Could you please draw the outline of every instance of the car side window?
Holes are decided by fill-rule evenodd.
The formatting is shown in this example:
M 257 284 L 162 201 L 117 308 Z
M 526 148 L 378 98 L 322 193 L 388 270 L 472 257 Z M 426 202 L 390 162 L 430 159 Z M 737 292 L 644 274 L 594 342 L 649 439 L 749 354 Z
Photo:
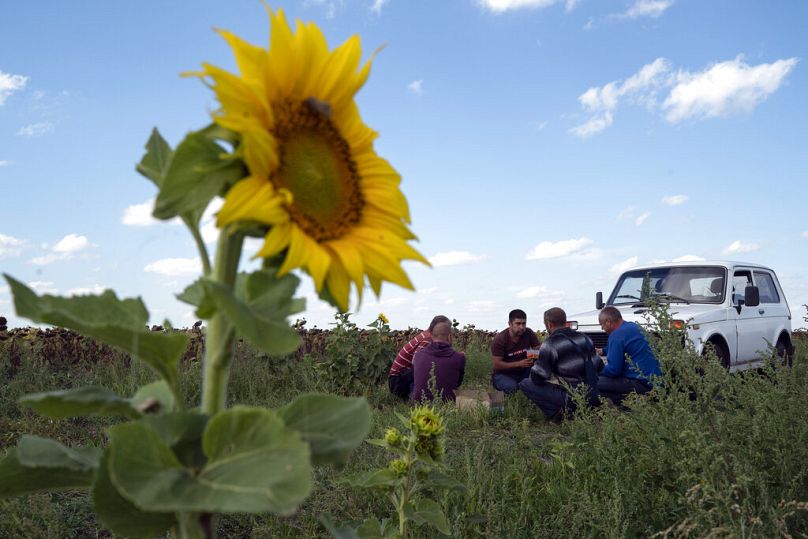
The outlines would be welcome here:
M 754 275 L 756 283 L 759 289 L 760 299 L 760 303 L 779 303 L 780 299 L 772 277 L 769 273 L 756 271 L 755 270 Z
M 737 305 L 745 298 L 745 289 L 747 286 L 752 284 L 752 276 L 750 271 L 746 270 L 738 270 L 733 274 L 732 289 L 732 300 L 733 304 Z

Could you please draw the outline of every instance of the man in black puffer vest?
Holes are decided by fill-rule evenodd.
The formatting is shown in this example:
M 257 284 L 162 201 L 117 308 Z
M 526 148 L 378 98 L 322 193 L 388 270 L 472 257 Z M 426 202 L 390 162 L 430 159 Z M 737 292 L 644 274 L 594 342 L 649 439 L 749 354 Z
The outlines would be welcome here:
M 550 336 L 542 343 L 539 353 L 539 357 L 530 370 L 530 376 L 521 382 L 519 387 L 528 398 L 542 410 L 548 420 L 559 421 L 563 418 L 564 414 L 573 412 L 575 405 L 561 381 L 574 388 L 582 384 L 587 384 L 587 400 L 590 405 L 596 405 L 598 401 L 597 380 L 598 372 L 603 366 L 602 360 L 596 355 L 594 346 L 589 337 L 566 326 L 566 314 L 562 309 L 555 307 L 544 312 L 544 324 Z

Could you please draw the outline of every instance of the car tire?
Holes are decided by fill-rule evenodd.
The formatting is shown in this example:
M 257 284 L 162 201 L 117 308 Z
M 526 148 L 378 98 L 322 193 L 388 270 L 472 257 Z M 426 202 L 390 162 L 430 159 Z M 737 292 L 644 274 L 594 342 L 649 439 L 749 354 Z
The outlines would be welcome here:
M 721 342 L 714 340 L 710 340 L 705 345 L 702 354 L 705 356 L 712 350 L 718 361 L 725 369 L 729 369 L 730 365 L 730 360 L 729 353 L 725 346 Z
M 775 358 L 778 362 L 780 366 L 791 367 L 792 361 L 791 354 L 789 354 L 789 348 L 788 343 L 785 338 L 781 336 L 778 340 L 775 346 L 774 352 L 776 353 Z

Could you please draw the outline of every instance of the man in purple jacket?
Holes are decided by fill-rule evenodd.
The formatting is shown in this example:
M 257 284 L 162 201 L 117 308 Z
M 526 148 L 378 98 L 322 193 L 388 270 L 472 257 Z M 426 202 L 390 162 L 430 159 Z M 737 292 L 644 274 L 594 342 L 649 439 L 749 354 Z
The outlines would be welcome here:
M 463 380 L 465 364 L 465 355 L 454 350 L 451 345 L 452 337 L 452 326 L 446 322 L 440 322 L 433 327 L 432 334 L 432 343 L 418 351 L 413 359 L 414 373 L 414 384 L 411 399 L 420 402 L 423 398 L 432 401 L 435 397 L 430 390 L 429 383 L 431 375 L 434 369 L 435 387 L 443 401 L 455 400 L 454 390 L 458 388 Z

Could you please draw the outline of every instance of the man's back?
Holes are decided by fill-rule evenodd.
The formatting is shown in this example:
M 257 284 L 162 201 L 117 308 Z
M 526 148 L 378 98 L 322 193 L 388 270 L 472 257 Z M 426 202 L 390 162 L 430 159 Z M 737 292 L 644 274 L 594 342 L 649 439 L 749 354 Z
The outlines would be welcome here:
M 574 386 L 582 382 L 595 383 L 596 374 L 595 366 L 592 362 L 595 355 L 594 346 L 591 340 L 585 335 L 564 326 L 555 330 L 550 335 L 542 344 L 539 353 L 539 358 L 531 371 L 531 378 L 536 382 L 545 381 L 554 376 L 561 379 Z M 591 365 L 587 369 L 587 362 Z
M 602 374 L 608 377 L 619 377 L 636 378 L 649 381 L 651 376 L 662 376 L 659 364 L 650 347 L 645 336 L 639 326 L 632 322 L 623 322 L 609 335 L 607 350 L 608 362 Z M 625 359 L 626 354 L 630 359 L 632 364 L 627 363 Z
M 420 350 L 416 354 L 413 362 L 414 372 L 414 382 L 412 399 L 418 401 L 425 397 L 431 401 L 434 397 L 429 388 L 430 377 L 434 368 L 436 389 L 445 401 L 455 399 L 454 390 L 458 388 L 462 382 L 465 364 L 465 355 L 454 350 L 450 343 L 434 341 L 428 346 Z

